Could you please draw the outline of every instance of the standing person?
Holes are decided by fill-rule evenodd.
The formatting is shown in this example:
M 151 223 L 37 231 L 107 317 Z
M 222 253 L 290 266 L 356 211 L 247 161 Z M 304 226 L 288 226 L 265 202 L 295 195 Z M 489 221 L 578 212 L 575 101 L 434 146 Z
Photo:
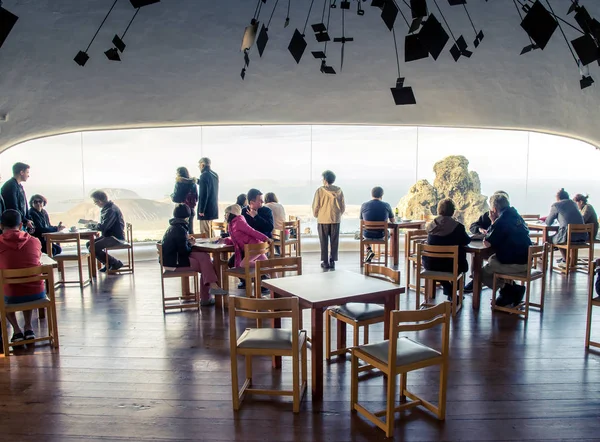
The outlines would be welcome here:
M 190 208 L 190 212 L 188 228 L 188 233 L 193 235 L 194 221 L 194 216 L 196 204 L 198 200 L 198 196 L 197 181 L 195 177 L 190 177 L 188 169 L 184 167 L 179 167 L 176 171 L 176 181 L 173 193 L 171 194 L 171 198 L 174 203 L 184 204 Z
M 264 206 L 264 201 L 262 191 L 253 188 L 249 190 L 247 194 L 248 206 L 242 209 L 242 214 L 250 227 L 265 235 L 269 238 L 272 238 L 272 233 L 274 226 L 273 213 L 269 207 Z
M 36 194 L 31 197 L 30 202 L 29 216 L 34 224 L 34 229 L 33 236 L 39 239 L 43 253 L 48 253 L 46 246 L 46 238 L 42 235 L 45 233 L 51 233 L 60 231 L 65 228 L 60 221 L 56 227 L 51 225 L 48 214 L 44 207 L 47 205 L 47 199 L 43 196 L 39 194 Z M 56 256 L 62 252 L 62 249 L 59 244 L 52 244 L 52 256 Z
M 594 231 L 593 236 L 595 240 L 598 233 L 599 227 L 598 217 L 592 205 L 588 203 L 589 195 L 576 194 L 573 199 L 577 205 L 582 215 L 585 224 L 590 224 L 590 223 L 594 225 Z
M 124 220 L 121 211 L 113 202 L 108 200 L 107 194 L 104 191 L 98 190 L 91 194 L 94 204 L 100 208 L 100 220 L 97 226 L 97 230 L 101 232 L 102 236 L 95 239 L 93 245 L 95 249 L 96 259 L 105 265 L 100 271 L 106 272 L 107 268 L 105 248 L 120 244 L 125 238 L 125 234 L 124 230 L 125 226 Z M 111 270 L 117 270 L 124 266 L 122 262 L 110 255 L 110 260 L 107 267 Z M 90 241 L 86 245 L 89 250 L 90 247 Z M 92 223 L 95 221 L 87 221 Z
M 551 226 L 555 220 L 558 220 L 559 228 L 556 234 L 549 239 L 552 244 L 564 244 L 567 242 L 568 224 L 584 224 L 583 217 L 576 203 L 569 198 L 569 194 L 562 188 L 556 193 L 556 202 L 551 207 L 550 212 L 545 221 L 546 225 Z M 573 233 L 571 240 L 573 242 L 585 242 L 588 236 L 584 233 Z M 564 262 L 566 255 L 566 250 L 559 249 L 563 258 L 557 262 Z
M 218 219 L 219 215 L 218 202 L 219 178 L 217 174 L 211 170 L 211 159 L 204 157 L 199 160 L 199 166 L 201 173 L 199 179 L 198 216 L 200 227 L 199 234 L 206 234 L 208 237 L 212 237 L 212 220 Z
M 372 189 L 371 193 L 372 199 L 369 201 L 362 204 L 360 211 L 360 219 L 366 221 L 379 222 L 386 221 L 393 222 L 395 221 L 394 214 L 389 204 L 382 201 L 384 191 L 382 187 L 377 186 Z M 385 230 L 366 230 L 362 233 L 365 239 L 383 239 L 385 235 Z M 370 262 L 375 255 L 370 246 L 368 246 L 365 262 Z
M 0 269 L 19 269 L 40 266 L 41 246 L 39 241 L 22 230 L 22 218 L 20 212 L 13 209 L 8 209 L 1 215 L 0 222 L 3 233 L 0 237 Z M 45 298 L 45 286 L 43 281 L 37 281 L 4 286 L 5 303 L 9 305 L 30 302 Z M 13 329 L 13 334 L 11 342 L 15 343 L 28 339 L 36 339 L 32 327 L 32 310 L 23 311 L 25 324 L 22 330 L 19 325 L 15 313 L 7 313 L 7 318 Z
M 31 219 L 29 219 L 27 198 L 23 187 L 21 183 L 26 182 L 29 177 L 30 167 L 29 165 L 21 162 L 17 162 L 12 167 L 13 177 L 6 182 L 5 182 L 0 191 L 4 200 L 5 210 L 10 209 L 17 210 L 21 215 L 22 222 L 28 230 L 33 230 L 34 225 Z
M 312 206 L 313 214 L 317 219 L 319 236 L 321 251 L 321 267 L 325 269 L 330 268 L 335 268 L 335 263 L 338 259 L 338 254 L 339 236 L 341 216 L 345 211 L 345 204 L 343 192 L 339 187 L 333 185 L 337 176 L 331 170 L 327 170 L 322 173 L 323 180 L 323 184 L 315 193 Z M 330 244 L 331 254 L 328 256 L 328 241 Z

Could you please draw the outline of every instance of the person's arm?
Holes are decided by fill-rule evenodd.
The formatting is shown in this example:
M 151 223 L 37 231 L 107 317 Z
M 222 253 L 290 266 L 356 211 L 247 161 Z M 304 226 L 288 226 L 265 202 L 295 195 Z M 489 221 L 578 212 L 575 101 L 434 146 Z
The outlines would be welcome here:
M 363 214 L 365 208 L 365 204 L 364 202 L 361 206 L 360 210 L 359 219 L 362 220 L 364 219 Z
M 489 212 L 487 212 L 482 215 L 474 222 L 470 225 L 469 230 L 472 234 L 477 234 L 481 233 L 480 229 L 484 230 L 488 229 L 490 225 L 488 221 L 489 219 Z
M 268 210 L 261 210 L 257 212 L 257 213 L 253 218 L 253 228 L 261 232 L 272 232 L 274 227 L 273 213 L 270 209 L 266 208 Z
M 29 209 L 29 219 L 31 219 L 34 225 L 35 229 L 36 236 L 40 236 L 45 233 L 50 233 L 57 232 L 58 228 L 50 225 L 49 218 L 47 218 L 47 214 L 42 213 L 38 212 L 39 213 L 34 213 L 35 209 Z M 43 223 L 42 217 L 46 219 L 46 223 Z M 45 224 L 49 227 L 45 227 L 44 225 Z
M 395 219 L 394 214 L 390 205 L 386 203 L 387 204 L 388 216 L 389 222 L 395 222 Z
M 551 226 L 553 223 L 558 217 L 558 209 L 555 203 L 551 207 L 550 213 L 549 214 L 546 218 L 545 222 L 547 226 Z
M 314 195 L 312 207 L 314 217 L 317 218 L 319 213 L 320 205 L 319 189 L 318 188 Z
M 343 191 L 340 190 L 340 202 L 341 214 L 342 216 L 345 212 L 345 201 Z
M 18 190 L 15 185 L 15 181 L 11 179 L 5 183 L 1 190 L 2 196 L 4 200 L 6 210 L 11 209 L 18 210 Z
M 253 228 L 249 225 L 246 223 L 241 222 L 243 223 L 239 223 L 239 229 L 255 240 L 259 241 L 264 242 L 268 241 L 269 239 L 267 236 Z
M 208 197 L 210 189 L 208 187 L 209 179 L 201 174 L 199 178 L 198 206 L 198 216 L 204 216 L 204 215 L 208 201 Z
M 100 221 L 97 226 L 97 230 L 98 230 L 104 234 L 104 232 L 108 231 L 119 222 L 117 212 L 111 208 L 104 212 L 104 217 L 101 211 L 101 216 Z

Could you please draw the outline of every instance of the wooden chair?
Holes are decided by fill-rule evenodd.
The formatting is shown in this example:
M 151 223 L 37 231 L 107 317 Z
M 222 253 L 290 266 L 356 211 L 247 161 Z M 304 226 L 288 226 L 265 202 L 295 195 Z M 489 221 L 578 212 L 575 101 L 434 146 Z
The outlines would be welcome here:
M 113 274 L 134 273 L 134 261 L 133 240 L 132 227 L 131 223 L 126 223 L 126 241 L 118 245 L 112 246 L 104 249 L 106 256 L 107 274 Z M 120 269 L 116 270 L 111 270 L 108 268 L 109 258 L 109 251 L 113 251 L 116 250 L 127 250 L 127 264 L 124 264 Z
M 161 285 L 162 297 L 163 313 L 171 309 L 179 309 L 181 312 L 183 309 L 194 308 L 200 311 L 199 288 L 199 281 L 198 272 L 194 271 L 174 271 L 165 269 L 163 263 L 163 247 L 161 242 L 157 242 L 156 246 L 159 259 L 161 275 Z M 165 296 L 165 290 L 164 283 L 165 279 L 172 279 L 175 278 L 180 278 L 182 290 L 180 296 Z M 190 293 L 190 277 L 192 280 L 192 290 Z
M 379 261 L 376 262 L 387 267 L 388 263 L 389 239 L 388 221 L 370 221 L 360 220 L 360 268 L 364 267 L 365 261 L 365 247 L 372 246 L 377 246 L 379 257 Z M 381 239 L 370 239 L 364 237 L 364 230 L 378 230 L 384 232 L 384 237 Z M 380 247 L 383 246 L 384 250 L 383 256 Z M 383 257 L 383 262 L 381 259 Z
M 591 341 L 592 315 L 593 306 L 600 307 L 600 296 L 594 299 L 594 289 L 593 272 L 588 277 L 588 299 L 586 331 L 586 341 L 585 345 L 588 350 L 590 346 L 600 348 L 600 341 Z
M 244 256 L 247 258 L 243 267 L 225 268 L 223 270 L 223 289 L 227 291 L 229 290 L 229 276 L 245 279 L 246 283 L 246 297 L 253 297 L 252 282 L 254 278 L 255 264 L 250 262 L 250 258 L 264 254 L 273 256 L 273 245 L 267 242 L 264 242 L 256 244 L 246 244 L 244 248 Z
M 268 275 L 272 278 L 280 277 L 284 277 L 286 273 L 293 272 L 297 275 L 302 275 L 302 257 L 288 257 L 286 258 L 273 258 L 255 262 L 254 275 L 255 284 L 254 285 L 256 298 L 261 298 L 261 283 L 263 275 Z
M 410 284 L 411 268 L 416 272 L 416 247 L 417 243 L 426 241 L 428 236 L 427 231 L 423 229 L 418 229 L 416 230 L 407 230 L 405 237 L 405 260 L 406 268 L 405 272 L 406 286 L 406 291 L 407 295 L 411 288 L 416 288 L 415 284 Z
M 533 243 L 537 245 L 540 245 L 543 240 L 543 233 L 539 231 L 530 231 L 530 237 Z M 529 222 L 535 222 L 539 221 L 541 215 L 539 214 L 522 214 L 521 216 L 526 223 Z
M 350 347 L 339 348 L 336 350 L 331 350 L 331 320 L 334 319 L 353 326 L 353 347 L 359 346 L 359 333 L 360 327 L 364 327 L 364 334 L 363 343 L 368 345 L 369 337 L 369 325 L 377 323 L 384 322 L 384 307 L 378 304 L 360 303 L 349 303 L 344 305 L 333 307 L 326 310 L 326 360 L 330 360 L 332 356 L 343 354 L 350 351 Z M 400 272 L 384 266 L 373 264 L 365 264 L 365 275 L 382 279 L 400 285 Z M 371 367 L 365 366 L 360 369 L 366 369 Z M 396 299 L 396 309 L 399 303 Z
M 59 280 L 54 283 L 57 285 L 61 285 L 73 283 L 78 283 L 81 288 L 92 281 L 92 266 L 91 255 L 89 251 L 81 246 L 81 239 L 79 233 L 62 233 L 59 235 L 54 235 L 46 236 L 46 249 L 49 256 L 57 262 L 59 276 Z M 79 280 L 66 280 L 64 263 L 67 261 L 77 261 Z M 74 251 L 65 251 L 55 256 L 52 255 L 52 243 L 56 243 L 60 245 L 71 244 L 77 245 Z M 83 263 L 87 261 L 88 273 L 88 278 L 84 280 L 83 273 Z
M 567 242 L 564 244 L 550 244 L 550 261 L 551 269 L 568 277 L 573 272 L 593 273 L 593 256 L 594 252 L 593 229 L 593 224 L 569 224 L 567 232 Z M 565 266 L 554 266 L 554 249 L 561 249 L 566 251 Z M 584 242 L 573 242 L 571 236 L 576 233 L 588 233 L 588 240 Z M 580 263 L 577 259 L 579 250 L 583 250 L 588 249 L 588 256 L 586 260 Z
M 292 256 L 292 252 L 297 257 L 301 256 L 300 220 L 296 220 L 294 221 L 284 222 L 283 229 L 276 229 L 272 232 L 274 243 L 274 247 L 277 246 L 280 250 L 280 257 Z M 289 254 L 288 250 L 289 247 Z
M 494 273 L 493 279 L 492 296 L 492 310 L 506 312 L 521 315 L 527 320 L 530 306 L 536 307 L 543 311 L 546 280 L 547 258 L 547 243 L 540 246 L 529 246 L 527 265 L 528 263 L 527 271 L 522 274 L 508 274 Z M 514 307 L 507 307 L 497 306 L 496 301 L 497 283 L 498 279 L 521 282 L 521 284 L 526 286 L 525 300 Z M 534 303 L 530 301 L 531 289 L 531 283 L 536 280 L 541 280 L 541 294 L 539 303 Z M 536 270 L 536 263 L 539 259 L 542 264 L 542 270 Z
M 216 221 L 212 221 L 212 231 L 215 235 L 219 236 L 223 233 L 227 233 L 227 226 L 225 222 Z M 219 234 L 217 235 L 216 233 L 218 230 Z
M 29 268 L 9 270 L 8 269 L 0 270 L 0 324 L 4 329 L 2 335 L 2 341 L 4 349 L 3 356 L 10 356 L 10 351 L 9 346 L 26 345 L 48 340 L 53 348 L 59 348 L 59 339 L 56 310 L 55 302 L 54 281 L 53 269 L 51 265 L 46 265 Z M 48 314 L 47 319 L 48 331 L 48 335 L 21 341 L 17 343 L 9 343 L 7 331 L 7 313 L 13 313 L 24 311 L 34 310 L 36 309 L 48 309 Z M 5 294 L 4 289 L 4 284 L 19 284 L 37 281 L 44 281 L 46 285 L 46 297 L 40 300 L 17 304 L 6 304 L 4 298 Z
M 459 246 L 436 246 L 419 243 L 417 246 L 417 252 L 416 263 L 417 267 L 416 296 L 416 308 L 418 309 L 424 306 L 430 306 L 429 299 L 434 296 L 435 285 L 435 281 L 448 281 L 452 283 L 452 315 L 454 316 L 463 307 L 464 285 L 464 274 L 458 271 L 459 259 Z M 422 269 L 422 257 L 448 259 L 452 260 L 453 272 L 444 272 Z M 425 288 L 425 303 L 421 305 L 420 298 L 420 285 L 421 279 L 425 279 L 426 283 Z M 459 293 L 457 298 L 457 290 Z
M 250 299 L 234 296 L 229 296 L 229 315 L 232 391 L 233 409 L 237 411 L 246 393 L 253 394 L 293 397 L 293 412 L 297 414 L 300 410 L 300 403 L 306 391 L 307 381 L 307 339 L 305 331 L 299 329 L 299 298 L 263 299 Z M 277 390 L 252 388 L 252 360 L 253 356 L 292 356 L 292 377 L 293 385 L 292 390 Z M 275 328 L 266 328 L 246 329 L 238 339 L 237 330 L 237 317 L 242 317 L 261 321 L 266 319 L 291 318 L 291 330 Z M 240 390 L 238 379 L 238 355 L 245 356 L 245 380 Z
M 379 343 L 360 346 L 352 349 L 351 370 L 351 412 L 358 412 L 384 431 L 387 437 L 391 437 L 394 430 L 394 413 L 421 406 L 435 414 L 439 420 L 445 420 L 446 402 L 446 395 L 449 349 L 449 333 L 450 303 L 445 302 L 434 307 L 418 311 L 392 311 L 390 325 L 390 339 Z M 386 410 L 371 412 L 358 402 L 359 359 L 381 370 L 387 378 L 386 389 Z M 435 365 L 440 365 L 440 381 L 437 406 L 407 390 L 407 376 L 408 372 Z M 399 333 L 422 331 L 441 325 L 441 347 L 439 351 L 406 337 L 398 337 Z M 401 405 L 396 406 L 397 375 L 401 375 L 400 388 L 400 397 Z M 385 415 L 385 421 L 379 418 Z M 406 397 L 411 400 L 406 403 Z

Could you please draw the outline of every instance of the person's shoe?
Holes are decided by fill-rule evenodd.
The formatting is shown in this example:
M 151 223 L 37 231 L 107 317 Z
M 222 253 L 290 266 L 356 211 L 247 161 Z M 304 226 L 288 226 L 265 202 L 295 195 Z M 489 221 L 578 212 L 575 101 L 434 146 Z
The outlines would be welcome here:
M 101 272 L 105 273 L 107 270 L 106 264 L 105 266 L 104 266 L 100 269 L 98 270 Z
M 269 291 L 269 289 L 263 286 L 261 286 L 261 293 L 268 293 Z
M 500 290 L 500 295 L 496 298 L 495 302 L 496 306 L 503 307 L 510 306 L 515 298 L 515 292 L 512 284 L 505 284 Z
M 237 287 L 239 289 L 244 289 L 246 288 L 246 284 L 245 281 L 240 281 Z
M 521 285 L 513 285 L 514 289 L 513 303 L 514 305 L 515 306 L 521 303 L 524 297 L 526 291 L 526 287 Z
M 210 298 L 210 299 L 205 301 L 201 301 L 200 304 L 203 308 L 204 307 L 214 306 L 216 301 L 215 302 L 215 298 Z
M 556 263 L 558 264 L 566 262 L 564 261 L 566 260 L 562 258 L 558 258 L 557 260 L 556 258 Z
M 501 294 L 496 298 L 495 302 L 496 306 L 503 307 L 510 306 L 513 302 L 513 300 L 506 295 Z
M 27 340 L 31 339 L 35 339 L 35 335 L 33 331 L 34 330 L 26 330 L 24 333 L 24 339 Z
M 228 295 L 228 291 L 225 290 L 221 288 L 210 288 L 209 290 L 209 294 L 215 296 L 223 296 Z
M 446 297 L 449 302 L 452 302 L 453 300 L 453 295 L 451 290 L 446 290 L 448 289 L 443 288 L 443 293 Z
M 326 261 L 322 261 L 324 262 L 321 262 L 321 268 L 325 269 L 329 269 L 329 265 Z
M 365 259 L 365 263 L 370 263 L 374 257 L 375 255 L 375 254 L 372 250 L 368 250 Z
M 118 270 L 123 267 L 123 263 L 120 261 L 119 261 L 113 265 L 112 264 L 109 268 L 109 270 L 114 271 Z
M 22 341 L 25 339 L 23 333 L 19 332 L 20 333 L 14 333 L 11 339 L 12 344 L 13 343 L 17 343 Z
M 335 261 L 332 259 L 330 259 L 329 264 L 329 268 L 334 269 L 335 269 Z
M 472 293 L 473 291 L 473 280 L 472 280 L 466 285 L 465 285 L 464 289 L 464 293 Z
M 595 302 L 600 302 L 600 295 L 595 297 L 591 300 Z

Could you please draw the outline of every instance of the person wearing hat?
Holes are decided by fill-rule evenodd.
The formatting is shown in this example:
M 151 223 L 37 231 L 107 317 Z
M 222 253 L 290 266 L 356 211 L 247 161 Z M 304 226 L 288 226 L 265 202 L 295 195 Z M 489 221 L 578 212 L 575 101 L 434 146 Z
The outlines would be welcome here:
M 233 245 L 235 250 L 234 261 L 234 267 L 240 267 L 244 266 L 247 259 L 251 260 L 249 265 L 253 266 L 255 261 L 268 259 L 264 254 L 251 257 L 244 257 L 244 246 L 247 244 L 257 244 L 263 242 L 272 242 L 272 240 L 262 233 L 252 228 L 247 222 L 245 218 L 242 214 L 242 209 L 238 204 L 228 206 L 225 210 L 225 221 L 228 225 L 229 238 L 225 238 L 221 240 L 224 243 Z
M 200 273 L 200 300 L 201 306 L 211 306 L 215 304 L 215 300 L 210 296 L 212 291 L 213 294 L 227 294 L 216 283 L 218 279 L 209 255 L 203 252 L 192 251 L 192 249 L 195 239 L 188 234 L 188 225 L 191 212 L 189 206 L 182 204 L 178 204 L 173 211 L 173 217 L 169 222 L 170 226 L 166 231 L 162 239 L 163 253 L 163 266 L 166 270 L 173 271 L 188 271 L 192 270 Z
M 41 250 L 41 244 L 39 240 L 22 230 L 23 224 L 23 219 L 20 212 L 10 208 L 2 214 L 0 222 L 3 233 L 0 237 L 0 269 L 21 269 L 40 266 Z M 45 298 L 45 286 L 43 281 L 36 281 L 4 286 L 4 304 L 16 304 L 30 302 Z M 16 343 L 24 340 L 35 339 L 35 335 L 32 329 L 32 311 L 23 311 L 25 324 L 22 330 L 19 325 L 15 313 L 7 313 L 7 318 L 13 329 L 13 334 L 11 342 Z

